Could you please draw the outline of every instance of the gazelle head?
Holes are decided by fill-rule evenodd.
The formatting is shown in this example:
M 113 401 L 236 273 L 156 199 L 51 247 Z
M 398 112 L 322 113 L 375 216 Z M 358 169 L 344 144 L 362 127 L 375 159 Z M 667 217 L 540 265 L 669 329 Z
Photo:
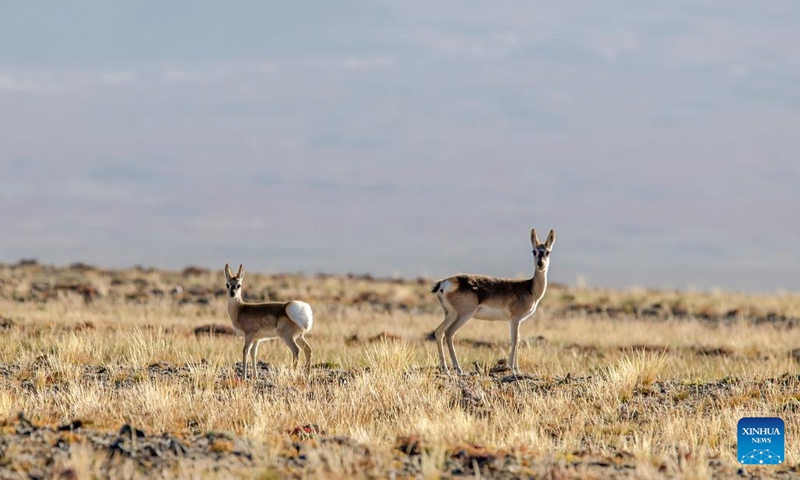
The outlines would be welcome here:
M 241 300 L 242 296 L 242 284 L 244 276 L 244 272 L 243 265 L 240 264 L 237 274 L 234 276 L 228 264 L 226 264 L 224 269 L 226 278 L 226 286 L 228 297 L 231 299 L 236 299 Z
M 546 272 L 549 266 L 549 258 L 555 239 L 555 231 L 551 229 L 547 238 L 546 242 L 542 243 L 539 240 L 536 231 L 532 227 L 531 232 L 531 243 L 533 248 L 533 252 L 535 265 L 537 271 Z

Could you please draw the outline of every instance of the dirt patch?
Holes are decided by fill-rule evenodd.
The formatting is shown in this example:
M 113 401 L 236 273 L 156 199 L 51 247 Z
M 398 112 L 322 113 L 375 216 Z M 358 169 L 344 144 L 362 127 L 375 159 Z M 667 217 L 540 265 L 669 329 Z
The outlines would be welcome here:
M 690 346 L 676 347 L 672 347 L 665 345 L 652 345 L 646 344 L 628 345 L 613 347 L 600 347 L 593 345 L 567 344 L 563 348 L 584 355 L 601 358 L 606 358 L 609 354 L 620 353 L 627 354 L 641 352 L 656 354 L 666 354 L 681 355 L 688 354 L 702 356 L 711 356 L 732 357 L 738 355 L 735 351 L 726 347 Z M 753 355 L 759 355 L 759 352 L 751 353 Z
M 115 366 L 111 368 L 104 365 L 81 365 L 80 381 L 106 383 L 116 388 L 127 388 L 142 382 L 156 380 L 167 380 L 191 383 L 196 378 L 197 370 L 208 366 L 209 362 L 203 358 L 198 364 L 175 364 L 168 362 L 158 362 L 150 364 L 146 367 L 133 367 Z M 38 371 L 52 371 L 51 357 L 42 354 L 27 366 L 16 363 L 0 363 L 0 377 L 11 382 L 20 382 L 21 387 L 34 391 L 41 389 L 60 389 L 70 382 L 46 374 L 44 384 L 36 388 L 30 378 Z M 326 364 L 313 365 L 308 382 L 341 387 L 350 383 L 357 375 L 365 373 L 369 369 L 343 369 Z M 275 367 L 265 361 L 257 361 L 257 380 L 248 379 L 248 383 L 253 385 L 257 390 L 263 393 L 271 390 L 274 386 L 271 379 L 276 373 Z M 241 381 L 243 371 L 241 361 L 227 367 L 221 367 L 217 373 L 216 381 L 223 385 L 233 385 Z M 253 373 L 250 369 L 248 376 Z
M 695 319 L 717 325 L 729 324 L 737 322 L 748 322 L 754 324 L 760 324 L 767 323 L 784 328 L 794 328 L 800 325 L 800 318 L 787 315 L 779 312 L 751 313 L 739 308 L 730 309 L 724 312 L 719 312 L 710 308 L 702 308 L 691 311 L 683 306 L 671 306 L 660 303 L 655 303 L 650 305 L 627 302 L 619 306 L 604 305 L 587 303 L 571 303 L 558 309 L 558 315 L 569 317 L 580 316 L 584 317 L 613 318 L 618 318 L 622 317 L 647 320 L 688 320 Z
M 708 347 L 696 347 L 691 349 L 695 353 L 699 355 L 706 356 L 722 356 L 729 357 L 734 355 L 733 350 L 723 347 L 712 348 Z
M 73 292 L 83 297 L 86 302 L 90 302 L 95 299 L 100 297 L 100 293 L 94 286 L 86 284 L 56 284 L 53 288 L 57 291 Z
M 252 458 L 250 442 L 232 435 L 211 433 L 194 436 L 184 439 L 165 433 L 154 435 L 125 423 L 117 432 L 106 432 L 84 428 L 84 421 L 76 420 L 60 426 L 38 426 L 21 413 L 13 420 L 4 422 L 0 439 L 0 476 L 7 478 L 13 472 L 22 473 L 31 478 L 76 478 L 76 473 L 67 466 L 72 452 L 77 448 L 87 448 L 103 459 L 100 468 L 103 474 L 113 477 L 121 477 L 133 465 L 136 469 L 154 475 L 167 475 L 178 470 L 179 464 L 186 462 L 193 464 L 199 471 L 232 470 L 245 466 L 252 466 Z M 218 448 L 220 437 L 230 442 L 226 448 Z M 12 457 L 3 455 L 9 448 L 16 452 Z
M 429 445 L 423 436 L 415 434 L 397 437 L 388 452 L 391 458 L 376 462 L 376 446 L 369 446 L 316 424 L 301 424 L 276 428 L 268 445 L 227 432 L 202 432 L 189 428 L 187 433 L 151 432 L 126 423 L 111 431 L 95 428 L 87 419 L 76 419 L 62 424 L 40 425 L 21 414 L 0 423 L 0 477 L 23 475 L 40 478 L 51 478 L 70 474 L 69 459 L 77 451 L 94 454 L 101 476 L 119 477 L 132 468 L 147 476 L 255 475 L 268 469 L 278 476 L 325 476 L 335 472 L 349 476 L 423 476 L 425 459 L 440 454 L 443 476 L 485 476 L 495 478 L 545 477 L 570 478 L 603 477 L 636 478 L 653 474 L 653 467 L 637 462 L 633 455 L 623 450 L 609 455 L 581 449 L 558 455 L 531 452 L 524 445 L 508 450 L 470 443 L 449 446 Z M 800 390 L 800 375 L 787 374 L 759 382 L 727 377 L 716 381 L 695 384 L 673 381 L 660 382 L 636 388 L 629 399 L 620 402 L 616 416 L 638 427 L 658 423 L 660 408 L 665 405 L 693 411 L 710 401 L 723 404 L 734 401 L 742 395 L 768 389 L 789 394 Z M 444 393 L 452 399 L 451 406 L 477 417 L 491 416 L 493 409 L 513 409 L 527 397 L 518 393 L 525 390 L 576 396 L 587 395 L 595 377 L 575 377 L 568 375 L 558 378 L 519 376 L 511 383 L 508 375 L 488 369 L 488 374 L 438 377 Z M 193 366 L 158 362 L 138 371 L 152 378 L 166 377 L 181 379 Z M 676 456 L 657 467 L 658 474 L 681 477 L 681 463 L 689 453 L 677 451 Z M 725 477 L 736 475 L 738 466 L 711 458 L 708 462 L 709 475 Z M 352 377 L 360 373 L 324 368 L 312 373 L 312 381 Z M 86 367 L 85 374 L 101 381 L 110 380 L 121 372 L 95 367 Z M 798 465 L 777 470 L 758 470 L 763 477 L 798 474 Z M 259 393 L 269 395 L 277 400 L 294 397 L 299 393 L 272 388 Z M 0 365 L 0 374 L 14 376 L 15 366 Z M 563 434 L 554 424 L 549 432 L 556 438 Z M 265 375 L 270 371 L 268 364 L 260 365 Z M 43 355 L 40 368 L 46 368 L 47 360 Z
M 71 325 L 66 325 L 63 327 L 64 331 L 80 332 L 85 331 L 91 331 L 96 329 L 95 323 L 88 321 L 83 322 L 79 322 Z
M 402 341 L 406 339 L 401 335 L 388 332 L 380 332 L 380 333 L 371 337 L 365 338 L 360 338 L 358 334 L 354 334 L 346 338 L 345 339 L 345 345 L 355 345 L 363 343 L 371 343 L 388 341 L 389 342 Z
M 215 336 L 213 335 L 228 336 L 235 336 L 236 334 L 235 330 L 231 326 L 227 325 L 219 324 L 209 324 L 207 325 L 203 325 L 195 328 L 193 333 L 197 336 L 206 335 Z
M 183 277 L 201 276 L 206 275 L 210 273 L 210 270 L 204 267 L 194 266 L 187 266 L 182 272 Z

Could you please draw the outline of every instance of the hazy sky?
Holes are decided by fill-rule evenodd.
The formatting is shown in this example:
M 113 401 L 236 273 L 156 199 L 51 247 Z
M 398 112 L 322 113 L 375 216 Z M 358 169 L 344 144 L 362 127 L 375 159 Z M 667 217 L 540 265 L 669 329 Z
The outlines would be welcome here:
M 226 262 L 264 271 L 351 272 L 440 277 L 460 271 L 510 276 L 532 273 L 528 228 L 557 229 L 550 280 L 599 286 L 720 287 L 750 291 L 800 288 L 800 2 L 736 0 L 560 2 L 507 1 L 133 2 L 96 1 L 4 2 L 0 7 L 0 262 L 29 257 L 59 264 L 81 261 L 107 266 L 143 265 L 176 268 L 191 264 L 220 268 Z

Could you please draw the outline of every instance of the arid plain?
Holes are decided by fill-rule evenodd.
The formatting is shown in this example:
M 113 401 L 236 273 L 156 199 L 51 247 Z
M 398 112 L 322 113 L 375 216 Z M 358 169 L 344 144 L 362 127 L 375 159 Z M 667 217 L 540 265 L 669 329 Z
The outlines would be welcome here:
M 505 365 L 509 347 L 507 323 L 472 320 L 459 333 L 455 342 L 466 376 L 439 375 L 436 348 L 430 334 L 443 318 L 430 288 L 434 279 L 380 279 L 355 275 L 270 275 L 249 271 L 243 288 L 246 301 L 303 299 L 314 307 L 314 327 L 306 337 L 314 350 L 311 373 L 291 369 L 289 350 L 277 341 L 264 343 L 259 351 L 258 380 L 240 381 L 242 339 L 231 334 L 222 271 L 191 267 L 175 273 L 142 268 L 111 270 L 80 264 L 57 268 L 30 260 L 0 267 L 0 478 L 175 477 L 441 477 L 468 476 L 574 478 L 699 478 L 737 475 L 784 478 L 800 476 L 800 294 L 750 295 L 732 293 L 581 289 L 551 284 L 535 316 L 523 324 L 519 363 L 524 376 L 513 376 Z M 779 416 L 786 422 L 786 460 L 779 466 L 742 467 L 736 460 L 736 423 L 742 416 Z

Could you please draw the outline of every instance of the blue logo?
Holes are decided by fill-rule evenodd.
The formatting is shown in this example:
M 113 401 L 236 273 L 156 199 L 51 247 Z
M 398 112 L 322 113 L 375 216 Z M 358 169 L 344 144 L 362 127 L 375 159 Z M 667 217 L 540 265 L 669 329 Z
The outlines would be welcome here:
M 740 419 L 737 425 L 738 457 L 740 463 L 749 465 L 758 464 L 779 464 L 784 461 L 785 445 L 785 427 L 784 422 L 781 418 L 771 417 L 745 417 Z

